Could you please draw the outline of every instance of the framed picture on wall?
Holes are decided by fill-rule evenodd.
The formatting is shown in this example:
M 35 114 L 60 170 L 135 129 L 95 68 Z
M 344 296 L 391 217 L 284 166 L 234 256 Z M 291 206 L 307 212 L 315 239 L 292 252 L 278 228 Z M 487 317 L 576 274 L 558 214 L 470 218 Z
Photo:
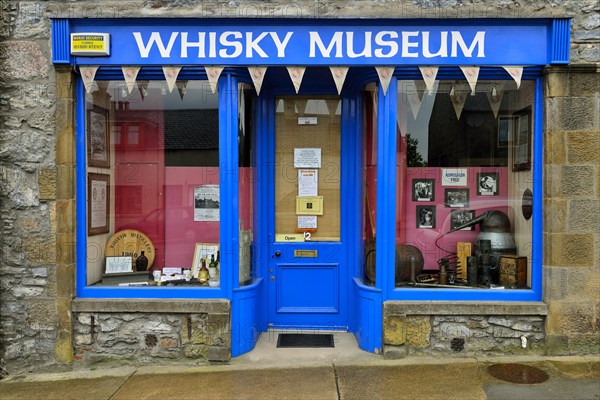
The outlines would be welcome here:
M 87 111 L 87 150 L 88 166 L 93 167 L 110 168 L 110 141 L 108 115 L 108 110 L 102 108 L 95 105 L 93 108 Z
M 453 208 L 463 208 L 469 206 L 469 189 L 465 188 L 459 188 L 455 189 L 445 189 L 445 206 Z
M 512 141 L 514 125 L 514 121 L 515 117 L 511 115 L 500 115 L 498 118 L 498 148 L 505 148 L 509 147 L 509 143 Z
M 106 174 L 89 173 L 87 181 L 88 194 L 87 211 L 87 218 L 88 236 L 109 233 L 109 222 L 110 212 L 109 208 L 110 202 L 110 176 Z
M 219 248 L 219 244 L 215 243 L 196 243 L 195 248 L 192 266 L 192 274 L 194 278 L 198 278 L 199 271 L 201 267 L 202 259 L 206 259 L 206 267 L 208 268 L 211 259 L 211 255 L 214 255 L 216 259 Z
M 482 172 L 477 174 L 477 195 L 482 196 L 493 196 L 498 195 L 498 172 Z
M 532 124 L 532 114 L 531 107 L 526 108 L 514 113 L 514 135 L 512 157 L 513 155 L 513 172 L 531 170 L 531 158 Z
M 429 202 L 435 200 L 435 179 L 426 179 L 418 178 L 412 180 L 412 201 L 420 201 Z
M 432 205 L 433 206 L 416 206 L 416 227 L 422 229 L 431 229 L 435 228 L 436 224 L 436 207 Z
M 471 210 L 453 210 L 450 215 L 451 221 L 451 230 L 458 228 L 469 222 L 475 218 L 475 211 Z M 466 227 L 459 230 L 475 230 L 474 226 L 470 227 Z

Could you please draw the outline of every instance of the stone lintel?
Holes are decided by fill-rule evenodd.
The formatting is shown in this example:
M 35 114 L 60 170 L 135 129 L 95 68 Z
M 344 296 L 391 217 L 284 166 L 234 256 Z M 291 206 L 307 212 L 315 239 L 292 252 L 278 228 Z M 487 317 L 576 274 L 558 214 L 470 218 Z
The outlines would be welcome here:
M 199 300 L 181 299 L 90 299 L 78 298 L 73 300 L 72 305 L 73 312 L 112 313 L 149 313 L 188 314 L 208 313 L 209 314 L 230 314 L 230 301 L 225 299 L 203 299 Z
M 480 302 L 450 301 L 388 301 L 384 303 L 384 315 L 390 314 L 391 315 L 449 315 L 453 316 L 464 315 L 533 315 L 546 316 L 548 313 L 548 308 L 546 304 L 542 302 L 490 302 L 484 301 Z

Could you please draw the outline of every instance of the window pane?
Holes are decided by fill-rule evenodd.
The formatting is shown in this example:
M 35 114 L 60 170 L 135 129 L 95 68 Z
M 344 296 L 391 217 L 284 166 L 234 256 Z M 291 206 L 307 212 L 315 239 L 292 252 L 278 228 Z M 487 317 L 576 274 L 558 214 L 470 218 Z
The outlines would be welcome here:
M 378 108 L 377 87 L 374 83 L 366 87 L 364 93 L 363 107 L 364 139 L 364 171 L 363 184 L 364 206 L 363 226 L 364 226 L 363 236 L 364 244 L 364 283 L 375 285 L 376 276 L 375 249 L 376 219 L 377 189 L 377 160 L 378 156 L 377 145 L 377 112 Z
M 199 272 L 203 263 L 208 268 L 212 258 L 218 260 L 219 238 L 219 151 L 218 96 L 211 91 L 207 81 L 177 81 L 177 88 L 170 94 L 164 81 L 143 81 L 129 94 L 124 81 L 99 81 L 97 90 L 86 96 L 88 194 L 88 247 L 87 284 L 158 284 L 159 277 L 152 278 L 153 271 L 162 272 L 160 285 L 199 285 L 198 278 L 204 281 L 204 275 Z M 193 271 L 191 281 L 185 281 L 186 270 Z M 219 286 L 214 269 L 211 285 Z M 104 200 L 99 192 L 107 195 Z M 118 270 L 122 275 L 114 275 Z
M 532 109 L 534 86 L 531 81 L 524 81 L 518 90 L 512 81 L 479 81 L 474 94 L 465 81 L 437 81 L 432 94 L 428 94 L 422 82 L 399 81 L 398 114 L 398 182 L 396 246 L 396 286 L 419 286 L 436 285 L 475 286 L 483 288 L 503 288 L 530 287 L 531 243 L 532 221 L 523 216 L 522 207 L 525 190 L 532 189 Z M 470 283 L 467 271 L 467 256 L 473 256 L 473 272 Z M 414 271 L 411 275 L 411 261 Z
M 239 286 L 250 284 L 256 277 L 256 272 L 254 260 L 255 248 L 253 241 L 254 235 L 254 185 L 256 178 L 256 167 L 254 149 L 254 128 L 256 104 L 257 98 L 255 90 L 252 86 L 245 84 L 239 84 L 239 124 L 238 135 L 239 157 L 239 214 L 240 219 L 239 226 Z

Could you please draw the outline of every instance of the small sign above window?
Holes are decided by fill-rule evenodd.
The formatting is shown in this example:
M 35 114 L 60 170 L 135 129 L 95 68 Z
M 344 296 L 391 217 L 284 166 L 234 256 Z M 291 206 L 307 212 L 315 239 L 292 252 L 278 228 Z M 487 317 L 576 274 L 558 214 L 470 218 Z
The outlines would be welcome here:
M 70 51 L 71 55 L 88 56 L 110 56 L 110 33 L 72 33 L 70 39 Z

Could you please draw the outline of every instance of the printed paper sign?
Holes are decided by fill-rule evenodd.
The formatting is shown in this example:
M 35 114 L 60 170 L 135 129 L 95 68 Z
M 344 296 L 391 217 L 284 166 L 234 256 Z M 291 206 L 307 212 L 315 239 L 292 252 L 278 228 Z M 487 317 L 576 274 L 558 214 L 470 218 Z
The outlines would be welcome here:
M 298 196 L 318 196 L 318 169 L 299 169 L 298 172 Z
M 467 186 L 467 169 L 442 169 L 442 186 Z
M 294 148 L 294 168 L 321 168 L 321 148 Z
M 219 210 L 220 206 L 219 201 L 219 185 L 205 185 L 201 186 L 195 187 L 194 192 L 194 221 L 219 221 L 220 217 Z
M 298 229 L 316 229 L 317 227 L 317 216 L 298 216 Z

